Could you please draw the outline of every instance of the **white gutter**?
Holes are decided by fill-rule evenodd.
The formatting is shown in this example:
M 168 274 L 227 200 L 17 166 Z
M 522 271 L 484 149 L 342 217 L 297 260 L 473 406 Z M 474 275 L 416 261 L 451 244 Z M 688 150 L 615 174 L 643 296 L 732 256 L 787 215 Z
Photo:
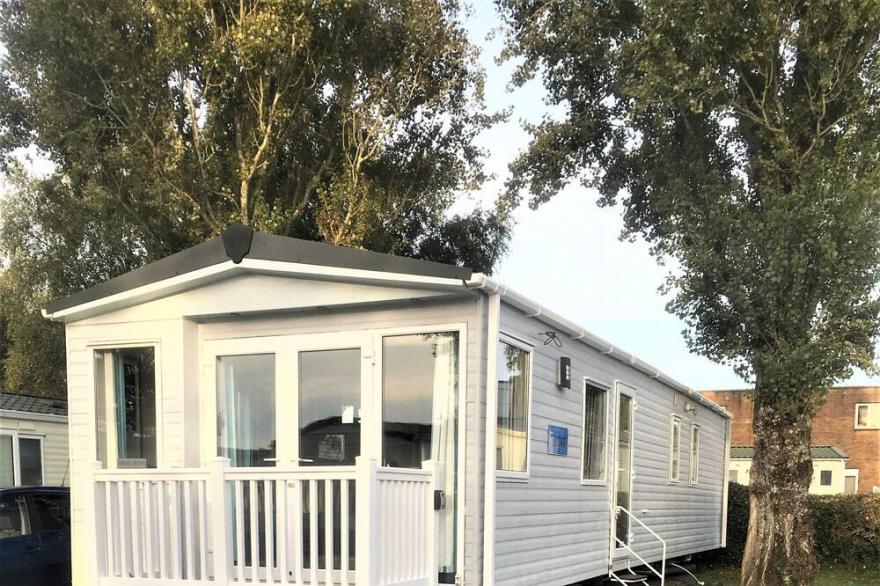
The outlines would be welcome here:
M 487 316 L 486 367 L 486 394 L 484 495 L 483 559 L 482 584 L 486 586 L 494 586 L 496 477 L 496 464 L 497 434 L 496 430 L 498 406 L 497 354 L 500 329 L 500 305 L 503 292 L 499 293 L 497 283 L 495 289 L 487 292 L 488 312 Z
M 0 409 L 0 418 L 5 418 L 21 420 L 26 420 L 47 422 L 62 423 L 66 424 L 69 421 L 67 416 L 52 414 L 27 412 L 23 411 Z
M 476 273 L 464 284 L 470 289 L 480 290 L 490 294 L 500 291 L 500 295 L 506 303 L 552 326 L 574 339 L 579 341 L 596 350 L 634 368 L 643 373 L 682 393 L 703 406 L 727 418 L 732 418 L 732 414 L 725 409 L 706 398 L 696 391 L 679 382 L 635 356 L 620 349 L 534 301 L 502 285 L 480 273 Z

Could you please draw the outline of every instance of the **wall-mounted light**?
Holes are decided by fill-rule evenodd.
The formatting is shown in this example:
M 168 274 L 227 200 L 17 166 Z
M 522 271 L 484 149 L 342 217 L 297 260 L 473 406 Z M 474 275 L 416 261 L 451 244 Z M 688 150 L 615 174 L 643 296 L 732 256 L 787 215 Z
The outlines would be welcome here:
M 557 385 L 563 389 L 571 389 L 572 376 L 571 357 L 563 356 L 559 358 L 557 369 Z

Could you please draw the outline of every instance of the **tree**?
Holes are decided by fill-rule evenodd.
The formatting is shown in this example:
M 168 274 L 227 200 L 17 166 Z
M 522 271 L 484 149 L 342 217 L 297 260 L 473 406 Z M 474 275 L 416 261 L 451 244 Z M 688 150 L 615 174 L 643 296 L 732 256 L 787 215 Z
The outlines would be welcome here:
M 18 332 L 46 329 L 34 324 L 36 305 L 214 236 L 236 220 L 262 231 L 399 254 L 467 264 L 488 272 L 503 252 L 508 230 L 506 217 L 490 209 L 452 217 L 448 212 L 459 196 L 484 181 L 483 152 L 475 146 L 475 136 L 498 119 L 483 104 L 483 73 L 461 23 L 457 0 L 376 0 L 369 2 L 121 0 L 117 1 L 1 0 L 0 28 L 5 50 L 0 68 L 0 143 L 5 169 L 14 174 L 17 149 L 32 144 L 55 164 L 55 174 L 43 181 L 16 181 L 8 198 L 3 243 L 9 261 L 4 292 L 32 322 L 17 330 L 10 323 L 11 345 L 7 365 L 25 360 Z M 28 358 L 57 369 L 63 363 L 54 343 L 51 361 L 37 353 Z M 6 381 L 12 386 L 27 384 L 10 369 Z M 95 250 L 113 248 L 109 259 L 95 259 Z M 68 218 L 45 213 L 42 207 L 63 212 Z M 25 270 L 26 262 L 40 265 L 41 271 Z
M 880 263 L 880 117 L 877 110 L 880 91 L 880 5 L 875 1 L 702 2 L 658 0 L 604 2 L 575 0 L 498 0 L 508 35 L 505 57 L 520 60 L 514 80 L 518 85 L 540 74 L 550 101 L 561 113 L 529 128 L 533 136 L 527 150 L 514 161 L 507 192 L 508 205 L 515 205 L 523 190 L 531 194 L 531 206 L 540 205 L 573 180 L 598 189 L 602 206 L 623 203 L 625 236 L 644 236 L 658 257 L 674 259 L 676 268 L 664 286 L 674 294 L 667 308 L 685 321 L 687 342 L 694 351 L 734 366 L 740 375 L 754 382 L 755 455 L 751 475 L 751 520 L 741 579 L 747 585 L 808 584 L 816 573 L 806 499 L 811 476 L 810 419 L 830 384 L 849 375 L 853 366 L 871 368 L 879 325 L 877 289 Z

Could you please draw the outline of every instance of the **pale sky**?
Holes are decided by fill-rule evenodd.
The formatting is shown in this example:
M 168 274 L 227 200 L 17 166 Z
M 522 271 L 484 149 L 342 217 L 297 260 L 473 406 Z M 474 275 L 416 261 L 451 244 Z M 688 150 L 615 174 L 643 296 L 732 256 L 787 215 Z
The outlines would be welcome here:
M 516 214 L 517 221 L 507 255 L 496 269 L 493 277 L 665 372 L 685 384 L 698 389 L 741 388 L 747 385 L 731 369 L 689 352 L 682 337 L 683 323 L 665 311 L 666 299 L 657 292 L 666 273 L 649 254 L 644 242 L 621 242 L 618 238 L 622 224 L 621 209 L 598 208 L 595 192 L 575 184 L 535 211 L 523 206 Z M 487 73 L 486 102 L 492 110 L 511 108 L 510 120 L 484 133 L 478 141 L 489 153 L 486 170 L 497 176 L 458 208 L 463 209 L 477 201 L 488 207 L 497 195 L 507 174 L 508 163 L 528 144 L 528 134 L 520 127 L 523 120 L 537 121 L 550 110 L 543 100 L 543 89 L 538 81 L 510 92 L 507 87 L 513 65 L 496 66 L 495 60 L 502 47 L 502 34 L 488 35 L 501 24 L 492 1 L 475 0 L 475 9 L 466 23 L 472 40 L 482 48 L 481 62 Z M 45 174 L 52 169 L 32 148 L 21 154 L 33 172 Z M 880 384 L 880 379 L 859 372 L 844 384 Z M 0 176 L 0 198 L 6 189 Z

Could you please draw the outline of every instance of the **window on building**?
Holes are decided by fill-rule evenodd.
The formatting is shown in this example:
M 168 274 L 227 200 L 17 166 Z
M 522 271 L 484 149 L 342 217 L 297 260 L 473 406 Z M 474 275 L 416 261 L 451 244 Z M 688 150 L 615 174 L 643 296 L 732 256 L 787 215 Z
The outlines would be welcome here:
M 681 422 L 680 418 L 676 416 L 672 416 L 669 446 L 669 482 L 678 482 L 680 477 L 680 456 L 681 434 Z
M 501 471 L 525 473 L 527 469 L 528 453 L 528 440 L 530 376 L 530 356 L 529 352 L 506 342 L 499 342 L 497 355 L 498 402 L 497 425 L 497 453 L 496 468 Z
M 584 411 L 582 479 L 587 480 L 605 480 L 606 442 L 606 436 L 607 390 L 590 383 L 585 382 Z
M 151 347 L 120 348 L 95 351 L 95 370 L 97 449 L 97 459 L 110 468 L 155 468 L 157 454 L 155 349 Z
M 821 470 L 820 473 L 820 486 L 831 486 L 832 482 L 832 470 Z
M 22 435 L 15 431 L 0 432 L 0 487 L 25 486 L 37 486 L 43 484 L 43 461 L 42 438 Z
M 693 424 L 692 429 L 690 459 L 690 484 L 695 486 L 698 482 L 699 476 L 700 444 L 700 427 Z
M 729 482 L 738 483 L 739 483 L 739 470 L 735 469 L 730 469 L 729 472 Z
M 246 354 L 218 356 L 216 360 L 217 423 L 217 456 L 229 458 L 232 467 L 257 467 L 274 466 L 276 454 L 275 403 L 275 354 Z
M 856 405 L 855 426 L 856 429 L 880 429 L 880 403 L 863 403 Z

